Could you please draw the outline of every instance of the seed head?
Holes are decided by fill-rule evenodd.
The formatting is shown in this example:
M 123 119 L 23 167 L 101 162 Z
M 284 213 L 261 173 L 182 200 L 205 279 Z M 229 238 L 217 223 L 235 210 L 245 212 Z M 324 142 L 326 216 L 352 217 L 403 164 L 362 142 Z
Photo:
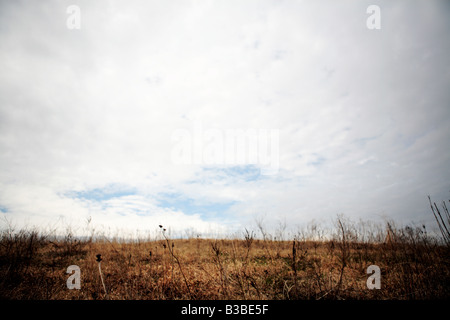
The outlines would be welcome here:
M 101 262 L 102 261 L 101 254 L 97 254 L 96 257 L 97 257 L 96 261 L 99 262 Z

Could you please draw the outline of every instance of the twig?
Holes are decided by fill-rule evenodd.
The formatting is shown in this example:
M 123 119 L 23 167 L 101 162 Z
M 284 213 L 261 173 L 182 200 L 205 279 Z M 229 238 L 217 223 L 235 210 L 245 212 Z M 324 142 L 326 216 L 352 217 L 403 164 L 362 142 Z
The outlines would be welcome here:
M 189 293 L 189 295 L 191 298 L 192 299 L 193 297 L 190 288 L 189 284 L 186 277 L 184 273 L 180 262 L 178 258 L 174 253 L 173 250 L 173 246 L 170 245 L 170 242 L 168 238 L 165 233 L 166 228 L 165 230 L 160 224 L 160 229 L 161 227 L 163 231 L 162 233 L 167 243 L 167 246 L 172 257 L 173 260 L 174 258 L 179 267 L 181 273 L 183 277 L 184 281 Z
M 102 262 L 101 256 L 102 255 L 98 254 L 96 255 L 97 259 L 96 261 L 98 262 L 99 272 L 102 284 L 107 298 L 108 300 L 109 298 L 106 288 L 103 278 L 101 268 L 101 260 Z

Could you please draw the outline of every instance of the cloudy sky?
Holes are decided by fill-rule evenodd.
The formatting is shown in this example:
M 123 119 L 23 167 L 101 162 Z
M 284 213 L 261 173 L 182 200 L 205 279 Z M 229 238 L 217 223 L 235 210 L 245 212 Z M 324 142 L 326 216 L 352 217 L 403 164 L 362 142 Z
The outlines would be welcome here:
M 179 231 L 189 228 L 203 234 L 210 232 L 227 232 L 248 226 L 257 219 L 263 219 L 268 226 L 283 223 L 295 227 L 312 220 L 327 221 L 341 213 L 353 219 L 393 219 L 401 223 L 434 223 L 426 195 L 439 202 L 450 199 L 450 24 L 450 4 L 446 1 L 310 1 L 241 0 L 225 1 L 103 1 L 0 1 L 0 210 L 3 218 L 20 226 L 83 226 L 89 217 L 97 227 L 132 230 L 153 230 L 160 224 Z M 380 7 L 380 29 L 367 28 L 372 14 L 366 11 L 371 4 Z

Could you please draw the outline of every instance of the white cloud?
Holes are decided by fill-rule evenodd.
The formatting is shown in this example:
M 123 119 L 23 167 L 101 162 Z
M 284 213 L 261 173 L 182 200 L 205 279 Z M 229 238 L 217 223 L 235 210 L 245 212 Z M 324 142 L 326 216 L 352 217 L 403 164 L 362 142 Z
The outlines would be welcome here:
M 47 1 L 43 3 L 1 3 L 0 19 L 0 206 L 14 219 L 46 224 L 60 216 L 82 220 L 91 214 L 100 224 L 136 228 L 164 219 L 175 227 L 221 228 L 219 224 L 239 226 L 247 223 L 256 214 L 267 213 L 272 220 L 287 219 L 292 225 L 318 217 L 328 219 L 341 212 L 356 217 L 387 216 L 402 220 L 432 220 L 426 197 L 430 193 L 436 200 L 447 199 L 449 188 L 449 153 L 445 148 L 448 137 L 450 71 L 447 8 L 442 2 L 381 2 L 382 30 L 367 30 L 366 23 L 368 3 L 348 1 L 338 5 L 331 1 L 300 2 L 254 1 L 217 2 L 213 1 L 129 2 L 81 1 L 81 30 L 68 30 L 65 21 L 68 2 Z M 172 134 L 177 129 L 190 129 L 196 120 L 208 127 L 224 131 L 230 129 L 279 129 L 280 170 L 277 175 L 251 179 L 219 170 L 205 170 L 199 165 L 176 166 L 171 162 Z M 235 203 L 219 215 L 192 215 L 158 206 L 157 195 L 170 192 L 181 194 L 200 203 Z M 136 189 L 134 197 L 100 201 L 76 199 L 65 196 L 68 192 L 107 188 L 114 183 Z

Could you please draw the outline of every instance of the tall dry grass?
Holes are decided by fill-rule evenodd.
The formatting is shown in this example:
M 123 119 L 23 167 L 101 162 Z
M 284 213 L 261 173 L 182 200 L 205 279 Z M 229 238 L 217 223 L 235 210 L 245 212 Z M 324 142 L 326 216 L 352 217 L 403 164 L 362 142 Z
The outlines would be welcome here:
M 0 299 L 150 299 L 154 300 L 167 299 L 268 299 L 272 300 L 291 299 L 448 299 L 450 295 L 450 247 L 442 237 L 430 236 L 424 226 L 396 227 L 392 221 L 382 226 L 361 222 L 354 222 L 342 216 L 338 216 L 334 223 L 335 228 L 327 236 L 317 223 L 287 237 L 281 233 L 271 236 L 260 223 L 255 230 L 245 229 L 240 237 L 221 239 L 204 239 L 197 237 L 186 239 L 171 239 L 161 227 L 160 240 L 138 240 L 130 242 L 91 237 L 78 239 L 68 232 L 63 238 L 41 233 L 36 230 L 3 230 L 0 236 Z M 367 275 L 366 271 L 369 264 L 381 267 L 381 290 L 369 290 L 366 286 Z M 69 290 L 66 285 L 67 277 L 66 270 L 69 265 L 78 265 L 81 271 L 81 290 Z M 97 255 L 101 255 L 101 272 L 99 266 Z

